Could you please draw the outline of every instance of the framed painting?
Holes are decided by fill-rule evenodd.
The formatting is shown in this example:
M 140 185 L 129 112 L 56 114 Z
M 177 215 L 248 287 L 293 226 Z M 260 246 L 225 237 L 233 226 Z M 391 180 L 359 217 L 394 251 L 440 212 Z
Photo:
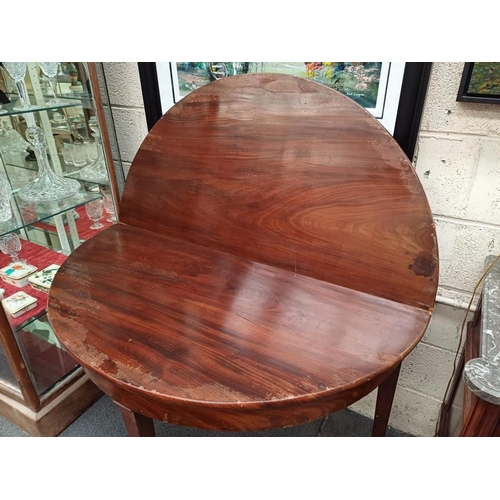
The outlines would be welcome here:
M 370 111 L 378 118 L 382 117 L 389 73 L 390 63 L 374 62 L 178 62 L 170 63 L 173 80 L 174 101 L 177 102 L 192 91 L 212 81 L 239 74 L 250 73 L 282 73 L 313 80 L 328 86 L 345 94 Z
M 457 97 L 457 101 L 468 102 L 489 103 L 500 104 L 500 62 L 466 62 L 464 67 Z

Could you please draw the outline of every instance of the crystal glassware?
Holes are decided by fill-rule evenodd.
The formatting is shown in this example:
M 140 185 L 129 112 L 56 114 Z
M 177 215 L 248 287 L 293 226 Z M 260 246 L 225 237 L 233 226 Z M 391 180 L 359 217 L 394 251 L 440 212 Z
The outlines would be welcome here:
M 102 150 L 101 136 L 97 120 L 98 119 L 94 116 L 89 119 L 89 126 L 93 132 L 93 138 L 94 136 L 97 150 L 97 157 L 91 164 L 86 166 L 80 170 L 71 174 L 72 177 L 76 177 L 83 180 L 100 184 L 109 184 L 109 178 L 107 172 L 105 160 Z
M 71 167 L 75 166 L 74 165 L 73 160 L 72 149 L 72 145 L 66 144 L 65 143 L 62 150 L 62 154 L 65 166 L 66 166 L 66 170 L 69 171 Z
M 26 73 L 26 62 L 3 62 L 3 66 L 9 74 L 14 80 L 20 97 L 21 102 L 21 106 L 16 106 L 12 109 L 18 111 L 21 110 L 30 110 L 38 108 L 30 103 L 25 81 L 24 81 Z
M 45 145 L 45 137 L 41 128 L 37 126 L 29 126 L 26 131 L 26 137 L 31 144 L 37 160 L 39 169 L 37 177 L 30 183 L 19 190 L 18 195 L 20 198 L 28 202 L 46 202 L 59 200 L 73 195 L 80 191 L 81 187 L 80 183 L 74 179 L 69 179 L 60 177 L 53 172 L 50 166 Z
M 86 213 L 89 218 L 93 223 L 89 228 L 94 230 L 99 229 L 104 227 L 104 225 L 98 221 L 103 217 L 103 206 L 101 200 L 96 200 L 94 201 L 88 202 L 85 206 Z
M 60 62 L 38 62 L 39 65 L 42 71 L 49 80 L 54 98 L 45 103 L 50 106 L 57 105 L 55 106 L 65 104 L 65 101 L 58 98 L 57 93 L 57 84 L 56 79 Z
M 71 147 L 72 161 L 74 166 L 78 168 L 84 167 L 88 163 L 87 153 L 87 149 L 86 145 L 82 142 L 74 142 Z
M 87 154 L 87 160 L 89 164 L 94 163 L 96 160 L 98 156 L 97 150 L 97 146 L 95 142 L 88 140 L 90 141 L 85 141 L 85 145 Z
M 16 233 L 10 233 L 5 235 L 0 238 L 0 251 L 6 255 L 10 256 L 13 262 L 25 262 L 25 260 L 19 258 L 19 254 L 22 248 L 20 239 Z
M 6 174 L 4 172 L 0 172 L 0 222 L 6 222 L 12 218 L 12 211 L 11 207 L 10 202 L 12 191 L 11 186 Z
M 103 197 L 102 201 L 105 210 L 109 216 L 106 220 L 108 222 L 112 222 L 112 223 L 116 222 L 116 215 L 114 203 L 111 190 L 108 188 L 103 188 L 101 191 Z

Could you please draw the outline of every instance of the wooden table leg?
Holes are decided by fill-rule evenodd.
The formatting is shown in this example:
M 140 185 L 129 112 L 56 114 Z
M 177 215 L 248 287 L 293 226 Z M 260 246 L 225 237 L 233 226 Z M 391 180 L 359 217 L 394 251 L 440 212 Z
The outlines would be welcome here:
M 393 370 L 389 376 L 378 388 L 375 415 L 372 430 L 372 437 L 384 437 L 386 434 L 387 427 L 392 406 L 397 384 L 401 366 L 400 362 Z
M 156 437 L 153 421 L 151 418 L 135 412 L 115 401 L 114 402 L 119 408 L 123 418 L 129 437 Z

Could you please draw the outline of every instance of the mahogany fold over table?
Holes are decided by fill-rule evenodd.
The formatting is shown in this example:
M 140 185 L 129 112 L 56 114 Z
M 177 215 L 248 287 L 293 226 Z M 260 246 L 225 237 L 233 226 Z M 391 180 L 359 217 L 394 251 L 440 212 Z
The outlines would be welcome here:
M 250 431 L 294 425 L 321 418 L 353 403 L 379 387 L 373 434 L 384 436 L 402 361 L 420 340 L 431 317 L 437 287 L 438 261 L 435 228 L 426 197 L 408 158 L 376 119 L 348 98 L 320 84 L 285 75 L 256 74 L 237 76 L 216 81 L 190 94 L 163 116 L 146 137 L 131 167 L 120 207 L 120 223 L 94 236 L 71 255 L 57 273 L 49 297 L 49 319 L 59 340 L 95 383 L 119 405 L 130 435 L 154 435 L 153 419 L 206 429 Z

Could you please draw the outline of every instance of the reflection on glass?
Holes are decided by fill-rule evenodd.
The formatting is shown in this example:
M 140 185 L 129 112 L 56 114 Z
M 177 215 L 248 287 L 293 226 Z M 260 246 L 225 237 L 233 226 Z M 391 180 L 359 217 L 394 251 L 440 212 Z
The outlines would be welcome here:
M 71 176 L 83 180 L 100 184 L 108 184 L 109 182 L 105 160 L 103 153 L 101 138 L 98 122 L 96 117 L 94 116 L 89 119 L 89 126 L 93 132 L 93 135 L 95 139 L 95 145 L 97 149 L 97 157 L 91 164 L 86 166 L 80 170 L 71 174 Z
M 24 359 L 29 370 L 36 390 L 39 395 L 48 390 L 64 377 L 78 366 L 74 359 L 71 358 L 62 348 L 47 320 L 47 316 L 43 315 L 42 317 L 33 321 L 23 328 L 16 332 L 16 338 Z
M 13 389 L 17 392 L 21 392 L 20 391 L 19 385 L 12 371 L 7 358 L 3 349 L 0 344 L 0 383 L 4 384 Z
M 101 191 L 103 198 L 102 200 L 104 208 L 106 212 L 109 216 L 106 220 L 108 222 L 116 222 L 116 216 L 113 198 L 112 193 L 110 188 L 102 188 Z
M 93 223 L 89 228 L 95 230 L 105 227 L 102 223 L 98 222 L 103 216 L 103 205 L 101 200 L 97 200 L 89 202 L 85 205 L 85 209 L 88 217 Z

